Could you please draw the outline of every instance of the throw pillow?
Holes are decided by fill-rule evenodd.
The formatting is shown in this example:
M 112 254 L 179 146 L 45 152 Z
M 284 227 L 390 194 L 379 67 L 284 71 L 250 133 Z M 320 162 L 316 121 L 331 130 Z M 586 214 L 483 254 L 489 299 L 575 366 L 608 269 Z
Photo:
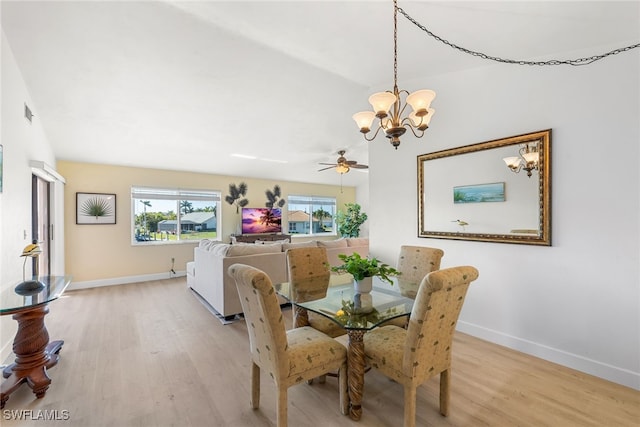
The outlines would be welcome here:
M 262 245 L 250 245 L 230 245 L 226 253 L 226 257 L 251 255 L 273 253 L 278 253 L 282 252 L 282 244 Z
M 286 243 L 285 242 L 282 246 L 282 250 L 285 251 L 289 249 L 297 248 L 316 247 L 318 246 L 317 241 L 308 241 L 306 242 Z
M 349 247 L 360 246 L 368 246 L 369 244 L 369 239 L 367 238 L 347 238 L 347 244 Z
M 343 238 L 339 239 L 326 241 L 318 241 L 318 246 L 322 247 L 333 248 L 339 248 L 348 247 L 347 242 L 347 240 Z

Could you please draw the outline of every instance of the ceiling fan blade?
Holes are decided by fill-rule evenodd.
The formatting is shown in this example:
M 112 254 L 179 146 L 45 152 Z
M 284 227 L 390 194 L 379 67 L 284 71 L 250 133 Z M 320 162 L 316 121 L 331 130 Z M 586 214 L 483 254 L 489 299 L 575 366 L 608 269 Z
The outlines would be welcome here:
M 357 161 L 349 160 L 344 162 L 346 163 L 346 164 L 350 166 L 357 164 Z
M 331 166 L 324 168 L 318 170 L 318 171 L 322 171 L 330 169 L 332 169 L 336 166 L 334 165 L 335 166 Z
M 360 169 L 368 169 L 369 167 L 368 165 L 356 164 L 350 166 L 351 168 Z
M 334 166 L 334 167 L 338 165 L 334 163 L 317 163 L 320 165 L 327 165 Z

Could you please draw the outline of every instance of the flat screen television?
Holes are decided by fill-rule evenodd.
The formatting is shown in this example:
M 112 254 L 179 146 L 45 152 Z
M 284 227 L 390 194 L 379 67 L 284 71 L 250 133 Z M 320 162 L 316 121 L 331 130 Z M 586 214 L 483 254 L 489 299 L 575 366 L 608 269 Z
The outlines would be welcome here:
M 278 233 L 282 233 L 282 210 L 279 208 L 242 208 L 242 234 L 257 234 Z

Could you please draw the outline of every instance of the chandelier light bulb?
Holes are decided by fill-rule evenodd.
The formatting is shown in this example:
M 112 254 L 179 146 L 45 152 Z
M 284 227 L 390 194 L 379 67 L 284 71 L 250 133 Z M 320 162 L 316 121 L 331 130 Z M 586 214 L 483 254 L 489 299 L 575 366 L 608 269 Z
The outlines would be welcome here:
M 373 111 L 365 111 L 354 114 L 352 117 L 355 121 L 363 134 L 370 131 L 373 122 L 376 116 Z
M 407 96 L 406 101 L 412 108 L 416 116 L 420 117 L 428 114 L 428 110 L 432 101 L 435 97 L 436 93 L 431 90 L 425 89 L 416 91 Z
M 503 159 L 507 166 L 511 169 L 516 169 L 519 165 L 521 161 L 522 160 L 518 157 L 508 157 Z
M 538 163 L 539 157 L 539 156 L 538 152 L 529 152 L 527 153 L 523 153 L 522 156 L 527 163 Z
M 392 105 L 396 102 L 396 97 L 393 93 L 387 92 L 381 92 L 373 94 L 369 98 L 369 102 L 372 106 L 374 110 L 376 117 L 382 118 L 387 116 L 387 114 Z

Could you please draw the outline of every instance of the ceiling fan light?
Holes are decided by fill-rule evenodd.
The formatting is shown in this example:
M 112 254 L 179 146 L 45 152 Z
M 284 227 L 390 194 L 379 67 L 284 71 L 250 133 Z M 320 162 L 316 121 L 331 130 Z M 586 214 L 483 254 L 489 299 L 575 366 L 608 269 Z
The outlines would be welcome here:
M 337 173 L 342 174 L 349 172 L 350 168 L 347 166 L 343 164 L 338 164 L 335 169 Z
M 430 90 L 419 90 L 414 92 L 407 96 L 406 101 L 412 108 L 415 115 L 419 117 L 427 115 L 431 103 L 436 95 L 434 91 Z
M 389 110 L 391 106 L 395 103 L 397 98 L 393 93 L 389 92 L 379 92 L 374 94 L 369 97 L 369 102 L 372 106 L 374 110 L 377 117 L 386 117 Z
M 357 124 L 359 128 L 362 133 L 366 133 L 370 131 L 373 122 L 376 116 L 374 112 L 370 111 L 364 111 L 354 114 L 352 117 Z

